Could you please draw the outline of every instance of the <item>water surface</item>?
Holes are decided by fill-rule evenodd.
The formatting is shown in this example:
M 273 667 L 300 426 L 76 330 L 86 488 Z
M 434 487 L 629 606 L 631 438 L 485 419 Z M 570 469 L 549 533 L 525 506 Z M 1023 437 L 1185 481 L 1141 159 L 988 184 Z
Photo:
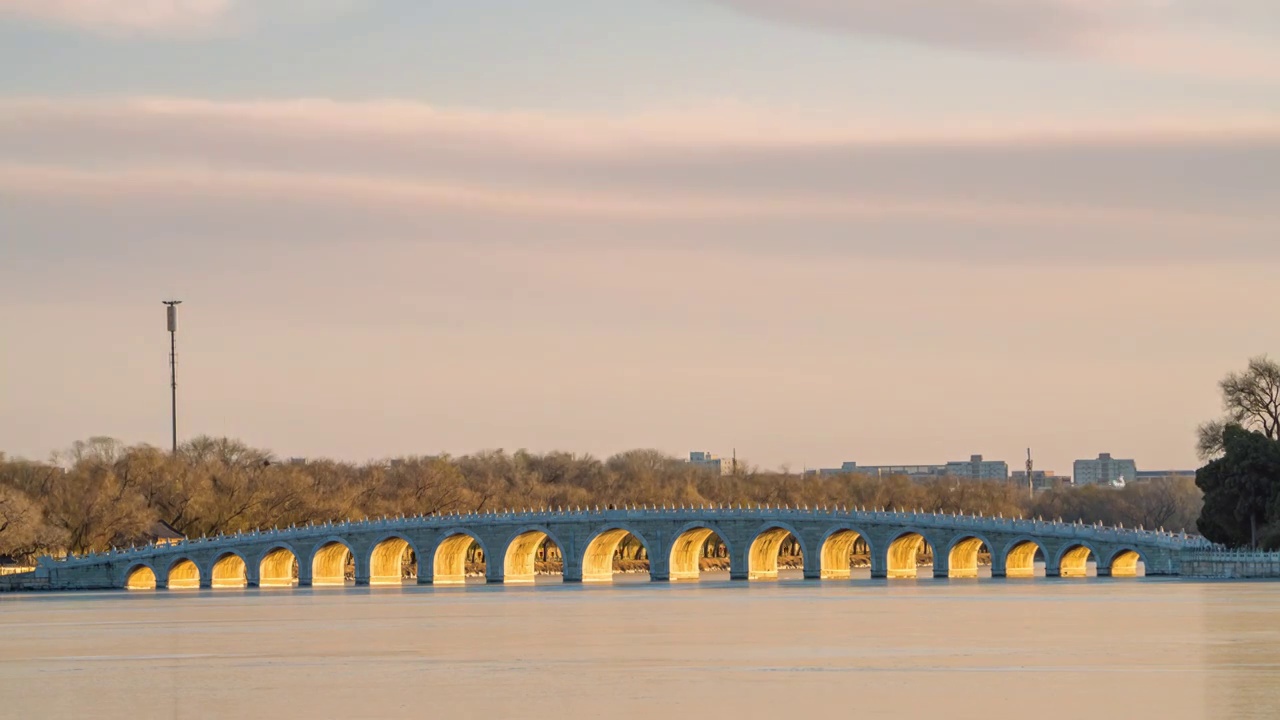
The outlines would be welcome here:
M 1153 579 L 1122 580 L 727 582 L 652 584 L 621 576 L 614 586 L 572 585 L 292 589 L 0 595 L 0 717 L 27 718 L 399 718 L 687 718 L 954 718 L 959 720 L 1121 718 L 1280 718 L 1280 583 L 1203 583 Z

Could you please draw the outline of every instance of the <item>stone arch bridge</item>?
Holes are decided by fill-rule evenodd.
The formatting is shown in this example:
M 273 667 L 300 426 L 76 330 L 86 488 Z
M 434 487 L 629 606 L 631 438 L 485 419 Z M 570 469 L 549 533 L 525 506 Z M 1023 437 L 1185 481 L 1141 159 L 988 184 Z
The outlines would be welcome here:
M 463 584 L 467 549 L 477 544 L 486 559 L 486 581 L 492 583 L 532 583 L 536 552 L 547 542 L 554 543 L 562 557 L 565 582 L 611 581 L 617 546 L 630 534 L 646 549 L 653 581 L 690 580 L 699 578 L 699 558 L 708 539 L 717 535 L 727 549 L 731 578 L 744 581 L 777 578 L 779 547 L 792 537 L 802 552 L 805 579 L 848 579 L 851 573 L 851 553 L 855 545 L 868 554 L 872 578 L 916 577 L 919 553 L 932 550 L 934 577 L 977 577 L 979 552 L 989 557 L 992 578 L 1036 575 L 1038 558 L 1048 577 L 1083 577 L 1090 562 L 1099 576 L 1136 576 L 1141 562 L 1146 575 L 1179 575 L 1181 551 L 1208 548 L 1206 539 L 1182 533 L 970 515 L 870 511 L 844 508 L 697 507 L 554 510 L 436 515 L 321 524 L 231 534 L 39 562 L 35 577 L 52 589 L 77 589 L 344 585 L 348 566 L 353 564 L 355 584 L 401 584 L 404 561 L 416 558 L 419 583 Z

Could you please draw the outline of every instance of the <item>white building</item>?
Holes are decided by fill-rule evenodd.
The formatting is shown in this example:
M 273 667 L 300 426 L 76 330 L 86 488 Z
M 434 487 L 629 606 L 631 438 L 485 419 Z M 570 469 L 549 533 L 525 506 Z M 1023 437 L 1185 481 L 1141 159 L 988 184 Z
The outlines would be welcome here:
M 1120 486 L 1133 481 L 1137 478 L 1136 462 L 1131 459 L 1113 459 L 1110 453 L 1101 453 L 1097 459 L 1087 460 L 1075 460 L 1073 468 L 1074 483 L 1079 486 L 1098 484 Z
M 730 475 L 733 471 L 733 462 L 729 459 L 724 459 L 705 451 L 694 451 L 690 453 L 689 463 L 697 467 L 722 475 Z

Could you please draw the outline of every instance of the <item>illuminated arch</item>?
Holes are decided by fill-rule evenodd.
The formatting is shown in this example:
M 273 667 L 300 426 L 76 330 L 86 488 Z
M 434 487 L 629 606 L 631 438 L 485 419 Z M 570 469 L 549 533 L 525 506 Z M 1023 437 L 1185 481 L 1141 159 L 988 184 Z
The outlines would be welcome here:
M 370 551 L 369 564 L 369 581 L 371 585 L 401 585 L 404 581 L 406 564 L 417 564 L 418 552 L 414 543 L 402 535 L 392 534 L 375 543 Z
M 216 588 L 244 588 L 247 584 L 247 564 L 243 556 L 235 551 L 227 551 L 216 559 L 212 567 L 211 587 Z
M 900 534 L 890 544 L 887 550 L 887 577 L 903 579 L 908 578 L 913 579 L 918 577 L 919 558 L 921 554 L 932 549 L 923 535 L 917 531 L 907 531 Z
M 728 556 L 732 558 L 732 551 L 722 531 L 712 523 L 690 523 L 676 533 L 671 543 L 671 551 L 669 561 L 669 577 L 670 581 L 699 580 L 701 571 L 701 560 L 708 542 L 714 535 L 729 551 Z
M 799 546 L 802 556 L 808 552 L 799 533 L 792 527 L 784 523 L 770 523 L 758 532 L 749 547 L 747 555 L 749 580 L 777 580 L 779 555 L 783 542 L 789 537 L 793 537 Z
M 851 578 L 851 559 L 855 545 L 860 540 L 871 550 L 870 538 L 861 531 L 850 527 L 840 527 L 829 531 L 822 543 L 820 554 L 820 578 L 846 580 Z
M 1087 566 L 1090 559 L 1095 559 L 1101 556 L 1087 543 L 1078 541 L 1063 548 L 1058 557 L 1059 576 L 1065 578 L 1082 578 L 1087 576 Z
M 129 590 L 154 590 L 157 586 L 157 577 L 153 568 L 149 564 L 141 563 L 130 568 L 126 574 L 125 579 L 124 587 Z
M 1129 578 L 1138 576 L 1138 562 L 1143 563 L 1145 569 L 1146 561 L 1139 550 L 1128 548 L 1121 548 L 1110 558 L 1110 573 L 1111 577 Z
M 647 555 L 650 544 L 639 531 L 620 525 L 612 525 L 597 531 L 588 544 L 584 552 L 582 567 L 583 575 L 583 582 L 592 582 L 601 583 L 613 581 L 613 573 L 614 557 L 621 542 L 629 535 L 639 542 Z
M 989 555 L 992 551 L 992 544 L 983 537 L 975 534 L 960 535 L 953 540 L 948 551 L 948 578 L 978 578 L 978 557 L 981 549 L 985 547 Z
M 1031 578 L 1036 576 L 1035 560 L 1037 555 L 1045 556 L 1044 550 L 1037 541 L 1027 538 L 1020 538 L 1011 542 L 1005 552 L 1005 574 L 1007 578 Z
M 174 561 L 170 566 L 167 578 L 167 588 L 172 589 L 198 589 L 200 585 L 200 572 L 196 563 L 189 558 L 183 557 Z
M 559 540 L 545 528 L 541 527 L 519 529 L 507 542 L 503 563 L 503 582 L 510 584 L 530 584 L 535 581 L 536 575 L 537 552 L 548 542 L 556 548 L 557 552 L 563 554 L 563 546 Z
M 259 562 L 259 577 L 258 586 L 263 587 L 292 587 L 298 582 L 298 557 L 293 548 L 285 544 L 277 544 L 263 554 Z
M 488 562 L 488 552 L 480 538 L 467 530 L 456 530 L 449 533 L 438 544 L 434 552 L 432 566 L 432 583 L 439 585 L 462 585 L 466 583 L 467 567 L 467 553 L 473 544 L 477 546 L 484 561 Z M 420 560 L 419 574 L 423 573 Z
M 311 585 L 316 586 L 338 586 L 345 585 L 346 579 L 346 570 L 349 560 L 354 557 L 353 549 L 346 541 L 339 538 L 331 538 L 321 542 L 312 551 L 312 566 Z

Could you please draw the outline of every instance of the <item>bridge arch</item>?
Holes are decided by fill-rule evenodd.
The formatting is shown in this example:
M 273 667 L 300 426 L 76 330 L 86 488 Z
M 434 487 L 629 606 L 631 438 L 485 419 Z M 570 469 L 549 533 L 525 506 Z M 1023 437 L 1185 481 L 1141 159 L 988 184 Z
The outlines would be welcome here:
M 840 525 L 828 530 L 823 539 L 820 552 L 820 578 L 825 579 L 833 579 L 846 580 L 851 578 L 852 556 L 859 541 L 867 547 L 869 558 L 873 555 L 875 550 L 869 536 L 858 528 L 848 525 Z
M 420 556 L 415 543 L 403 534 L 393 533 L 381 537 L 372 544 L 368 561 L 370 585 L 400 585 L 405 579 L 405 564 L 419 565 Z
M 486 564 L 489 560 L 489 551 L 480 537 L 469 530 L 459 528 L 446 531 L 441 535 L 441 539 L 437 544 L 432 557 L 432 583 L 438 585 L 462 585 L 466 583 L 468 552 L 474 544 L 478 549 L 478 555 Z M 419 561 L 419 574 L 420 580 L 424 571 Z
M 621 523 L 613 523 L 595 530 L 584 551 L 582 563 L 582 582 L 613 582 L 614 559 L 620 545 L 627 536 L 633 537 L 640 545 L 647 558 L 651 545 L 641 532 L 631 526 Z
M 258 564 L 258 586 L 263 587 L 291 587 L 298 582 L 299 566 L 299 558 L 297 552 L 287 543 L 277 542 L 261 555 Z
M 506 541 L 503 562 L 503 582 L 509 584 L 534 584 L 537 573 L 536 565 L 539 549 L 545 552 L 547 542 L 555 547 L 563 562 L 564 545 L 556 535 L 544 526 L 528 526 L 517 529 Z
M 1136 548 L 1122 547 L 1111 556 L 1108 563 L 1109 573 L 1111 577 L 1129 578 L 1138 576 L 1138 563 L 1141 562 L 1145 569 L 1146 563 L 1146 558 L 1141 551 Z
M 669 577 L 670 581 L 699 580 L 701 572 L 701 561 L 707 544 L 714 535 L 724 545 L 728 559 L 733 558 L 733 549 L 730 545 L 725 533 L 714 523 L 706 522 L 690 522 L 675 532 L 670 543 Z
M 311 552 L 311 586 L 340 586 L 345 584 L 347 566 L 354 558 L 354 550 L 347 540 L 335 536 L 322 540 L 314 546 Z
M 790 524 L 783 522 L 769 522 L 756 531 L 747 552 L 748 572 L 748 580 L 773 580 L 778 578 L 778 559 L 784 543 L 790 536 L 799 547 L 802 557 L 808 553 L 802 535 Z
M 242 588 L 246 586 L 248 581 L 247 573 L 248 565 L 244 556 L 235 550 L 228 550 L 219 555 L 212 564 L 211 575 L 211 588 Z
M 128 590 L 154 590 L 157 586 L 157 575 L 153 567 L 149 563 L 141 562 L 133 565 L 125 572 L 124 587 Z
M 184 556 L 179 556 L 170 564 L 166 580 L 166 586 L 170 589 L 198 589 L 200 585 L 200 571 L 198 566 L 191 558 Z
M 1087 576 L 1088 568 L 1088 562 L 1092 560 L 1096 561 L 1102 557 L 1088 542 L 1080 540 L 1073 540 L 1063 546 L 1058 554 L 1056 562 L 1060 578 L 1082 578 Z
M 933 550 L 922 531 L 915 529 L 907 529 L 898 533 L 894 540 L 890 542 L 886 550 L 886 556 L 887 578 L 914 579 L 918 577 L 918 569 L 921 555 L 929 553 Z
M 993 544 L 980 533 L 961 533 L 952 539 L 947 550 L 947 557 L 948 561 L 947 570 L 949 578 L 978 578 L 978 559 L 980 551 L 985 547 L 989 555 L 994 553 Z
M 1047 563 L 1048 557 L 1039 541 L 1027 536 L 1023 536 L 1014 539 L 1007 544 L 1003 551 L 1005 575 L 1008 578 L 1031 578 L 1036 576 L 1037 572 L 1035 564 L 1037 555 L 1044 558 Z

